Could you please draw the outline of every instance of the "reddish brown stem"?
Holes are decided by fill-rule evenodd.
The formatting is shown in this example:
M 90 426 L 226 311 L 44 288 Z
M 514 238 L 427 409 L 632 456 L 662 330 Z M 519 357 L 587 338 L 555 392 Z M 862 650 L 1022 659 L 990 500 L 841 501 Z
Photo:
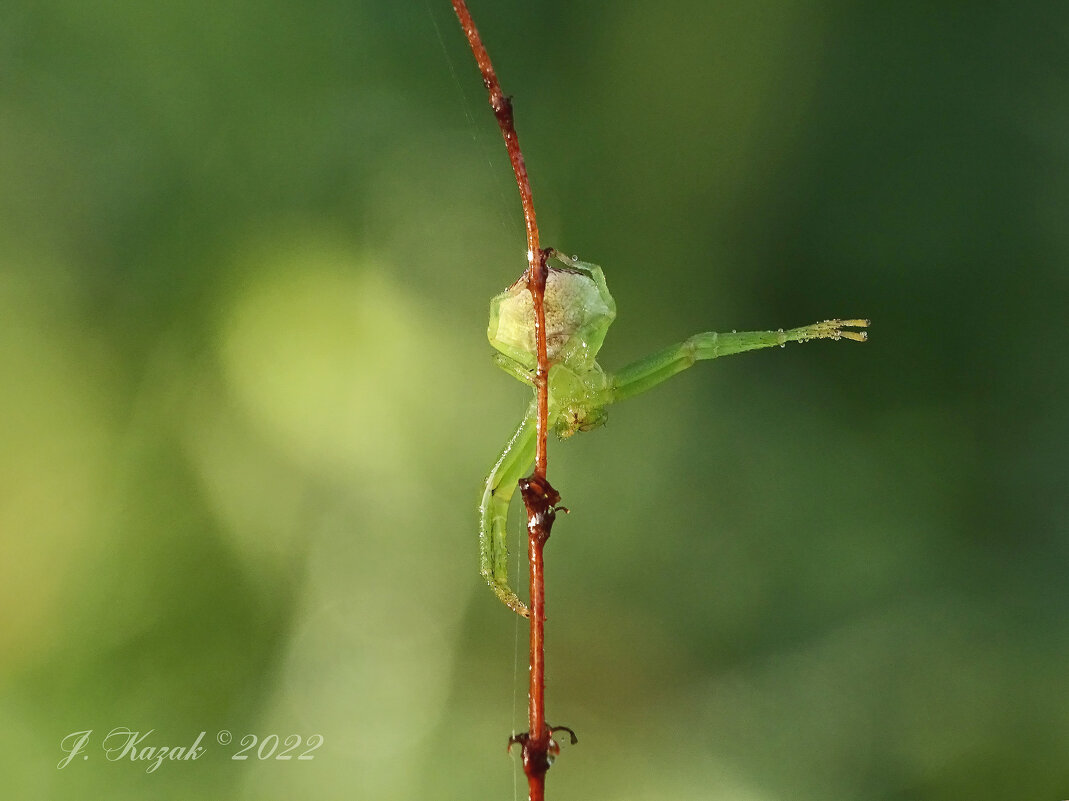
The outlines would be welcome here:
M 511 98 L 504 95 L 489 56 L 464 0 L 452 0 L 453 6 L 463 28 L 489 94 L 489 103 L 500 127 L 519 190 L 526 230 L 528 267 L 525 275 L 534 302 L 537 358 L 537 367 L 535 384 L 538 404 L 535 475 L 545 480 L 547 468 L 548 370 L 543 301 L 548 270 L 546 263 L 547 255 L 540 249 L 538 229 L 529 178 L 515 128 Z
M 501 130 L 517 182 L 526 227 L 528 267 L 524 275 L 533 300 L 537 358 L 535 384 L 537 404 L 536 451 L 535 469 L 531 477 L 520 481 L 520 489 L 528 513 L 530 616 L 529 731 L 509 740 L 521 744 L 525 774 L 529 778 L 529 801 L 543 801 L 545 775 L 558 749 L 545 718 L 545 678 L 544 645 L 545 603 L 543 549 L 552 527 L 560 497 L 547 480 L 548 366 L 544 303 L 548 252 L 541 249 L 530 183 L 515 128 L 511 101 L 502 91 L 491 61 L 464 0 L 451 0 L 467 38 L 489 94 L 489 102 Z
M 528 512 L 530 599 L 529 730 L 517 740 L 522 744 L 524 770 L 528 778 L 530 801 L 541 801 L 544 796 L 544 778 L 558 749 L 546 722 L 544 697 L 545 679 L 544 642 L 545 602 L 543 564 L 543 548 L 550 534 L 560 496 L 543 478 L 534 475 L 519 482 L 522 497 Z

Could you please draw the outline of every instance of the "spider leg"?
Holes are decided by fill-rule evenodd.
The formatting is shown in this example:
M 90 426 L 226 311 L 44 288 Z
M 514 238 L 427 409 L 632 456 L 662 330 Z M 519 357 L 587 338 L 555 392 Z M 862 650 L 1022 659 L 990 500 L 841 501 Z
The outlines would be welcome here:
M 530 611 L 508 584 L 508 564 L 507 519 L 510 502 L 517 488 L 518 482 L 534 461 L 535 450 L 536 410 L 533 403 L 528 409 L 518 428 L 504 449 L 487 478 L 480 506 L 480 572 L 500 600 L 522 617 L 529 617 Z
M 868 327 L 870 321 L 861 319 L 841 320 L 835 319 L 786 330 L 719 333 L 713 332 L 700 333 L 623 368 L 613 377 L 612 400 L 618 400 L 640 394 L 699 361 L 747 351 L 784 345 L 788 342 L 804 342 L 814 339 L 847 339 L 865 342 L 868 333 L 851 329 Z

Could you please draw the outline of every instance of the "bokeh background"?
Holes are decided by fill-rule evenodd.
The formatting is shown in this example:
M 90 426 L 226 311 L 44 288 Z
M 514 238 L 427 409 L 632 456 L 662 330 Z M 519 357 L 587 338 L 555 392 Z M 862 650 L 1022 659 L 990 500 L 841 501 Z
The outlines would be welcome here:
M 1069 796 L 1069 492 L 1066 331 L 1069 246 L 1069 11 L 1063 3 L 986 4 L 769 0 L 744 3 L 472 0 L 472 9 L 516 110 L 545 242 L 604 266 L 620 312 L 601 357 L 609 370 L 697 331 L 792 326 L 837 315 L 873 318 L 869 344 L 819 342 L 705 364 L 612 411 L 606 428 L 551 447 L 550 475 L 571 509 L 548 545 L 548 716 L 580 733 L 549 775 L 550 798 L 768 801 L 818 799 L 1060 799 Z M 0 759 L 5 797 L 24 799 L 509 799 L 526 793 L 504 739 L 525 726 L 525 632 L 476 575 L 475 507 L 482 478 L 525 407 L 526 389 L 491 366 L 485 335 L 487 301 L 525 268 L 523 230 L 511 172 L 478 75 L 448 3 L 341 0 L 154 3 L 8 0 L 0 8 Z M 151 733 L 144 744 L 183 746 L 205 730 L 205 756 L 147 773 L 143 764 L 106 761 L 99 740 L 116 726 Z M 311 761 L 231 760 L 244 734 L 325 737 Z M 89 757 L 57 770 L 65 735 L 93 729 Z

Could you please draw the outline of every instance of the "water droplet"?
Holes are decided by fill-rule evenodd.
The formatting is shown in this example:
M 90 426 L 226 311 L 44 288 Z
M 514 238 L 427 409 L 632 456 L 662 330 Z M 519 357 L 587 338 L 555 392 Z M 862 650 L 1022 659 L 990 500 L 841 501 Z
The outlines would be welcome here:
M 573 261 L 577 261 L 580 259 L 579 258 L 578 254 L 574 254 L 570 257 Z
M 731 332 L 732 334 L 736 334 L 737 332 L 737 330 L 736 329 L 732 329 Z
M 781 343 L 779 346 L 779 347 L 784 348 L 786 343 Z

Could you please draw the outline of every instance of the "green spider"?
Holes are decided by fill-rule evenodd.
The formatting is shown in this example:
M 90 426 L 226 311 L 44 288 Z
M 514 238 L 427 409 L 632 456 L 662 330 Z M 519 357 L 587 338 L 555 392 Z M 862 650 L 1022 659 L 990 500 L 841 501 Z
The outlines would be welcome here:
M 595 359 L 617 311 L 601 268 L 551 250 L 550 255 L 565 266 L 549 268 L 545 293 L 545 324 L 549 365 L 548 423 L 562 440 L 604 424 L 608 405 L 646 391 L 699 360 L 819 338 L 866 340 L 866 332 L 848 329 L 868 327 L 868 319 L 830 320 L 788 330 L 698 334 L 629 365 L 614 374 L 605 372 Z M 502 602 L 522 616 L 529 617 L 529 610 L 508 585 L 506 524 L 509 505 L 519 481 L 533 464 L 535 454 L 536 406 L 533 400 L 520 424 L 487 477 L 480 507 L 480 572 Z M 497 352 L 492 356 L 496 364 L 508 373 L 533 387 L 536 368 L 533 301 L 525 282 L 521 279 L 491 300 L 488 339 Z

